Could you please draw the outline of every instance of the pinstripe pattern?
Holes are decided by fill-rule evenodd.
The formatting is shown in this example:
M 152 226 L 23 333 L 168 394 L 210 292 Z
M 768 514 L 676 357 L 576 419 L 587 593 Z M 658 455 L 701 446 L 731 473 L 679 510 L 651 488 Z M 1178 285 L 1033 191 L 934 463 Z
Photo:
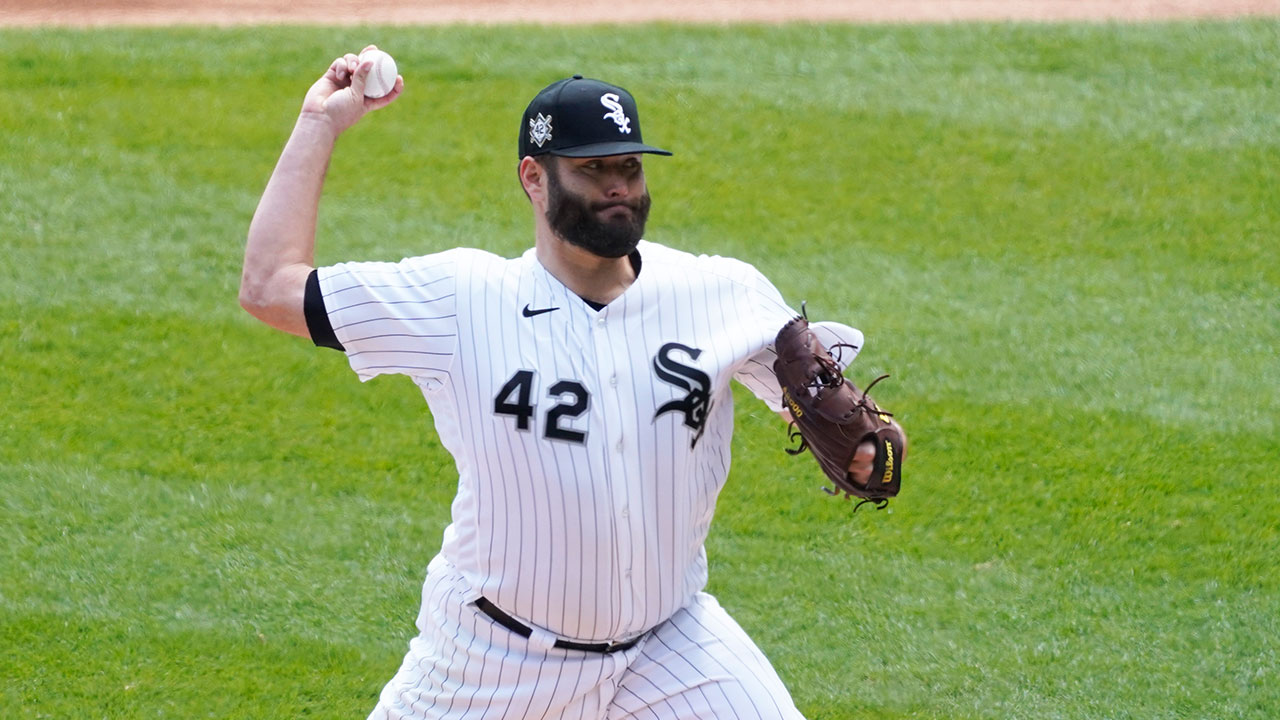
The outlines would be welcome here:
M 640 656 L 630 663 L 606 716 L 609 720 L 695 718 L 733 718 L 737 720 L 801 719 L 785 687 L 761 652 L 711 595 L 699 592 L 689 605 L 656 629 L 640 648 Z
M 499 717 L 468 712 L 467 708 L 504 708 L 502 717 L 712 717 L 796 717 L 786 692 L 754 645 L 702 590 L 708 578 L 704 542 L 729 469 L 734 404 L 729 382 L 736 378 L 775 410 L 781 407 L 770 344 L 781 326 L 796 314 L 757 270 L 735 259 L 692 255 L 642 241 L 642 270 L 635 283 L 601 311 L 592 309 L 542 267 L 532 250 L 513 260 L 466 248 L 392 263 L 351 263 L 320 269 L 318 277 L 334 330 L 361 380 L 388 373 L 408 374 L 422 388 L 442 442 L 455 458 L 460 480 L 439 560 L 455 578 L 427 577 L 418 639 L 379 707 L 403 706 L 411 717 Z M 558 657 L 512 645 L 514 636 L 466 604 L 482 595 L 540 633 L 586 642 L 623 640 L 662 626 L 635 650 L 610 656 Z M 528 693 L 526 708 L 512 706 Z M 528 317 L 521 309 L 546 311 Z
M 504 719 L 517 720 L 803 720 L 780 679 L 760 651 L 710 595 L 698 593 L 670 619 L 656 627 L 636 648 L 611 655 L 541 648 L 493 623 L 471 604 L 476 595 L 458 570 L 438 556 L 429 569 L 418 623 L 421 633 L 413 639 L 400 670 L 384 688 L 368 720 L 489 720 Z

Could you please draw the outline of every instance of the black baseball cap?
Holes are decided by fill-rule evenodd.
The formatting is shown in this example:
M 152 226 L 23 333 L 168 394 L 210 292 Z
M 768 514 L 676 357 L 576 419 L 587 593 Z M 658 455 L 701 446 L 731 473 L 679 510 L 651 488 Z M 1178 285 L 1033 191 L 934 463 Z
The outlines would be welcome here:
M 671 152 L 643 143 L 635 100 L 626 89 L 598 80 L 575 75 L 549 85 L 536 95 L 524 112 L 519 135 L 519 158 L 548 154 L 570 157 L 597 157 L 636 153 L 647 153 L 670 156 Z

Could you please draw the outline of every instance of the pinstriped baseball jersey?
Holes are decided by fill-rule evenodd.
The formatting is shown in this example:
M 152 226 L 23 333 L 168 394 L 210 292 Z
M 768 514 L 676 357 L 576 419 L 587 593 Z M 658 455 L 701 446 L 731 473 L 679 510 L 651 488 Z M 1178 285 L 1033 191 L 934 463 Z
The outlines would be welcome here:
M 704 547 L 717 497 L 729 473 L 733 413 L 730 380 L 737 378 L 774 409 L 781 408 L 769 348 L 779 328 L 796 313 L 758 271 L 739 260 L 690 254 L 641 241 L 639 274 L 629 289 L 601 310 L 593 309 L 543 268 L 532 249 L 514 260 L 477 250 L 457 249 L 394 263 L 349 263 L 318 269 L 320 287 L 332 327 L 362 381 L 387 372 L 411 375 L 429 403 L 441 441 L 455 459 L 460 481 L 442 551 L 474 590 L 519 619 L 568 639 L 603 642 L 637 635 L 666 620 L 704 587 L 708 575 Z

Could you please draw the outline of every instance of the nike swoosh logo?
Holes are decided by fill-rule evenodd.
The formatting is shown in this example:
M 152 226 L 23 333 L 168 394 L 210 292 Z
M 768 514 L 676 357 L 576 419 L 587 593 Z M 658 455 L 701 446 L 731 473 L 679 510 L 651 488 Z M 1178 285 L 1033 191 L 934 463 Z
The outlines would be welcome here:
M 522 315 L 525 317 L 533 317 L 537 315 L 554 311 L 560 309 L 557 307 L 544 308 L 535 310 L 532 310 L 528 304 L 522 309 Z

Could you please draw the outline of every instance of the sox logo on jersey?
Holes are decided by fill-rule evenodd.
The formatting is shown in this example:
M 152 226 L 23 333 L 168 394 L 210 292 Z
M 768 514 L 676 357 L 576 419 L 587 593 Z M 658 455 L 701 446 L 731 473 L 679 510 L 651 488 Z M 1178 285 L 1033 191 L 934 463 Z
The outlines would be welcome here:
M 660 379 L 687 392 L 686 397 L 667 402 L 657 409 L 654 420 L 667 412 L 681 412 L 684 416 L 684 424 L 695 431 L 690 444 L 691 449 L 695 447 L 703 432 L 711 404 L 710 395 L 711 381 L 708 375 L 695 367 L 678 362 L 671 355 L 677 350 L 689 356 L 690 360 L 696 360 L 704 351 L 675 342 L 668 342 L 661 347 L 653 362 L 654 370 Z

